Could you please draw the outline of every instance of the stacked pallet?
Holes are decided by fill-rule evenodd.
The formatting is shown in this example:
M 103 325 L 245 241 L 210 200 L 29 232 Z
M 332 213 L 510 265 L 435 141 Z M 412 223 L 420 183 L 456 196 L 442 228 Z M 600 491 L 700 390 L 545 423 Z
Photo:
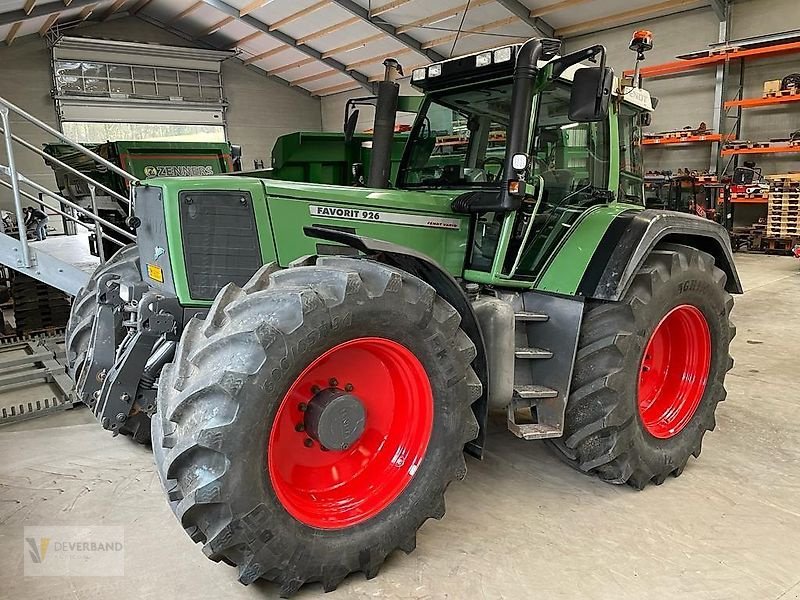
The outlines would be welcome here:
M 65 328 L 70 312 L 70 298 L 66 294 L 39 281 L 21 274 L 15 274 L 11 285 L 15 324 L 17 332 L 23 334 L 28 334 Z
M 795 238 L 800 236 L 800 174 L 769 175 L 770 188 L 768 204 L 767 235 L 776 238 Z

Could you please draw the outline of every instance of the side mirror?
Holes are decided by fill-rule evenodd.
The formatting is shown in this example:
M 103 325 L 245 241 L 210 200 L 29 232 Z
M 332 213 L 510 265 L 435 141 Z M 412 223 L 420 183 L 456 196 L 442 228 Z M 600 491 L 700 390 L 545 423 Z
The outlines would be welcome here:
M 353 138 L 357 125 L 360 111 L 356 108 L 348 117 L 345 123 L 344 129 L 344 133 L 345 141 L 349 143 Z
M 609 111 L 609 104 L 612 92 L 614 73 L 612 68 L 592 67 L 580 69 L 575 72 L 570 99 L 569 116 L 571 121 L 580 123 L 597 122 L 605 119 Z

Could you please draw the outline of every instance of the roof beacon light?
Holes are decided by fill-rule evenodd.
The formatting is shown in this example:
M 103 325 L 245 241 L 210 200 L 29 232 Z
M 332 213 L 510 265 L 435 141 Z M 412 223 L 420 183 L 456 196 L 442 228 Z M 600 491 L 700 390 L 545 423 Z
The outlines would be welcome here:
M 651 31 L 645 30 L 638 30 L 634 32 L 629 48 L 633 51 L 637 53 L 633 83 L 633 87 L 642 88 L 640 63 L 644 61 L 646 52 L 653 49 L 653 35 Z
M 486 52 L 476 55 L 476 67 L 481 67 L 489 65 L 492 63 L 492 51 Z
M 512 55 L 512 51 L 511 47 L 504 47 L 494 51 L 494 62 L 497 63 L 507 62 L 507 61 L 511 60 Z

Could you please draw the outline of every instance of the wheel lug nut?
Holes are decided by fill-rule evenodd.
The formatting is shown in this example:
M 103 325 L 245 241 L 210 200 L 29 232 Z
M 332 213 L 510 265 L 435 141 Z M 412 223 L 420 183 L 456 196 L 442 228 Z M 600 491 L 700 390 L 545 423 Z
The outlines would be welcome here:
M 311 387 L 311 393 L 315 395 L 319 393 L 321 390 L 319 386 L 315 385 Z
M 307 409 L 307 404 L 302 402 L 298 404 L 298 410 L 301 412 L 305 412 Z
M 311 438 L 307 438 L 304 442 L 305 447 L 309 448 L 313 446 L 313 441 Z
M 298 423 L 295 427 L 295 431 L 300 432 L 304 431 L 305 429 L 305 427 L 303 423 Z
M 330 377 L 329 382 L 330 387 L 336 387 L 338 384 L 338 382 L 336 378 L 331 378 Z
M 351 384 L 349 383 L 347 384 L 346 384 L 344 389 L 345 389 L 346 392 L 352 392 L 354 388 L 355 387 Z

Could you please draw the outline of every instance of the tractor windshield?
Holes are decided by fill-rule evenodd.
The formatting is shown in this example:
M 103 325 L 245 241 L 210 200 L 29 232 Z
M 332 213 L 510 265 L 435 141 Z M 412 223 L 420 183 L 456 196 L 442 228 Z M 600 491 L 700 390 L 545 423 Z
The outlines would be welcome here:
M 410 152 L 405 166 L 399 176 L 399 186 L 407 188 L 484 188 L 499 187 L 505 158 L 506 133 L 509 119 L 512 86 L 510 82 L 491 86 L 464 88 L 433 96 L 423 109 L 424 118 L 421 126 L 416 126 L 410 145 Z

